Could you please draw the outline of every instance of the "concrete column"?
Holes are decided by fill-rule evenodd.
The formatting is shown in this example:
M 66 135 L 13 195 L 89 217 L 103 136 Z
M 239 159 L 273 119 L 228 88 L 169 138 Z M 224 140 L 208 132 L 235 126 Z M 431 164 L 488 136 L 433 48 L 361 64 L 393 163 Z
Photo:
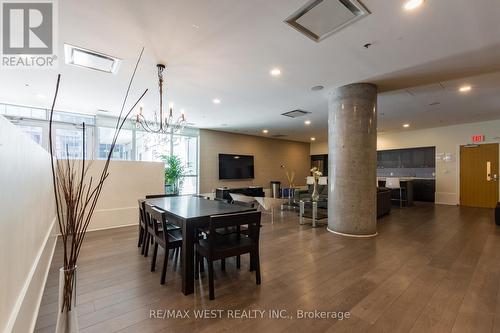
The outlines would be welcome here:
M 377 235 L 376 200 L 376 166 L 377 158 L 376 154 L 377 134 L 377 87 L 372 84 L 361 83 L 343 86 L 332 92 L 329 101 L 328 140 L 329 166 L 328 185 L 329 189 L 328 204 L 328 230 L 338 234 L 356 237 L 369 237 Z

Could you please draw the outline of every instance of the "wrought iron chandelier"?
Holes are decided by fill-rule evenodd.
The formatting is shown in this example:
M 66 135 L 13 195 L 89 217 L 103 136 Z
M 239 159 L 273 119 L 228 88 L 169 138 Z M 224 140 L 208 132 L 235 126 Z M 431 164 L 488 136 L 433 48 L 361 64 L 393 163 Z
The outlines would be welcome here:
M 168 116 L 163 111 L 163 73 L 165 69 L 165 64 L 158 64 L 157 63 L 159 96 L 159 112 L 154 112 L 154 121 L 147 120 L 143 114 L 143 108 L 141 105 L 134 119 L 133 116 L 132 121 L 136 128 L 142 128 L 144 131 L 155 134 L 168 134 L 182 131 L 187 123 L 185 116 L 184 110 L 182 110 L 180 115 L 174 122 L 173 111 L 173 104 L 169 104 L 169 111 Z

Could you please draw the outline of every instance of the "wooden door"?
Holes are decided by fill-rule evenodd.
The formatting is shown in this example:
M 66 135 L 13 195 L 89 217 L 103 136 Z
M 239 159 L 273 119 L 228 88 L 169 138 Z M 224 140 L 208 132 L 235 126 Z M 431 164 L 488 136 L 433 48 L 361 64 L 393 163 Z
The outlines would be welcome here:
M 460 146 L 460 203 L 465 206 L 478 207 L 494 208 L 498 202 L 499 196 L 499 183 L 498 179 L 499 171 L 499 144 L 479 144 L 481 145 Z

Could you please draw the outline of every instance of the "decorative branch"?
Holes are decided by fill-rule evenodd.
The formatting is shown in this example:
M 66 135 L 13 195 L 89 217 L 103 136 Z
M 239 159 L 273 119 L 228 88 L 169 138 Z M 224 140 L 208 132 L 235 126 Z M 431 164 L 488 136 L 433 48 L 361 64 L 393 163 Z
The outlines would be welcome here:
M 87 177 L 88 169 L 91 165 L 86 163 L 86 154 L 85 145 L 86 130 L 85 123 L 82 124 L 83 147 L 81 163 L 76 165 L 75 160 L 70 160 L 69 147 L 65 147 L 66 161 L 58 160 L 53 148 L 53 116 L 60 85 L 61 75 L 58 75 L 57 82 L 49 119 L 49 148 L 51 159 L 52 178 L 58 223 L 63 245 L 64 259 L 63 267 L 64 271 L 64 282 L 63 303 L 60 311 L 71 311 L 73 292 L 73 281 L 75 277 L 75 270 L 83 242 L 105 182 L 109 175 L 110 160 L 119 135 L 128 117 L 148 91 L 147 88 L 126 112 L 125 109 L 133 81 L 144 51 L 143 47 L 139 56 L 129 82 L 116 124 L 111 146 L 106 161 L 97 181 L 92 177 Z

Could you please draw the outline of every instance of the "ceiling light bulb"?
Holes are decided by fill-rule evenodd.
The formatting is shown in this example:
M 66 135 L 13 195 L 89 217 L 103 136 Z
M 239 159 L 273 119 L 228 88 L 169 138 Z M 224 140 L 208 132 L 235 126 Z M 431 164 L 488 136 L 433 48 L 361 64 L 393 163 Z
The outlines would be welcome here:
M 309 120 L 307 120 L 303 123 L 306 125 L 310 125 L 311 123 L 311 121 Z
M 220 104 L 221 102 L 219 99 L 215 98 L 214 100 L 213 98 L 213 103 L 216 104 Z
M 468 92 L 473 88 L 469 85 L 465 85 L 467 86 L 463 86 L 459 88 L 459 91 L 463 93 L 466 92 Z
M 405 1 L 403 8 L 406 10 L 413 10 L 421 6 L 424 2 L 424 0 L 409 0 Z
M 404 124 L 403 127 L 405 128 L 409 128 L 410 126 L 410 124 Z
M 315 141 L 317 139 L 315 137 L 311 137 L 310 139 L 311 141 Z
M 280 76 L 281 74 L 281 70 L 278 68 L 273 68 L 270 72 L 271 75 L 274 76 Z
M 267 129 L 262 130 L 263 133 L 266 134 L 269 132 Z

